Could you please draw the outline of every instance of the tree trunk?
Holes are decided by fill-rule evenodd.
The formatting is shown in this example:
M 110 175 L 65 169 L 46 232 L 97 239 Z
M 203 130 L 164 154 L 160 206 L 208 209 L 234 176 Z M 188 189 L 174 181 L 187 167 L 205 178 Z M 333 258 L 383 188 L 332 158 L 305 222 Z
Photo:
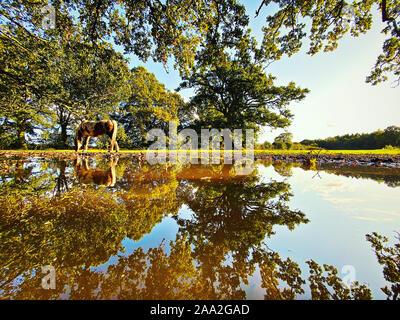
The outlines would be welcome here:
M 68 147 L 67 140 L 67 123 L 62 123 L 61 126 L 60 144 L 61 149 L 62 148 L 64 148 Z
M 17 148 L 22 149 L 27 149 L 27 146 L 25 138 L 25 121 L 20 121 L 19 123 L 18 121 L 17 136 Z

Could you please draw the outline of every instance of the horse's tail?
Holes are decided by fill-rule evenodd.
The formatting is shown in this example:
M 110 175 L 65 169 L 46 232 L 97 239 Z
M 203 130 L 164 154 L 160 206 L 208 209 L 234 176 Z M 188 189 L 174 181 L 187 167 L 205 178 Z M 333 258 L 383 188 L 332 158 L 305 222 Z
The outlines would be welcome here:
M 115 145 L 116 151 L 117 152 L 119 152 L 119 147 L 117 142 L 116 139 L 117 134 L 118 126 L 117 122 L 114 120 L 112 120 L 113 128 L 112 136 L 111 141 L 111 143 Z

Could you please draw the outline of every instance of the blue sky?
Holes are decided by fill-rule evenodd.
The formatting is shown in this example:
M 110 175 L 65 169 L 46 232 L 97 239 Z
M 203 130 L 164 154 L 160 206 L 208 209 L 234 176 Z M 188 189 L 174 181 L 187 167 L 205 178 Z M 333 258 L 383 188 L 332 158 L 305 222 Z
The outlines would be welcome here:
M 368 33 L 357 38 L 347 36 L 340 41 L 339 46 L 334 52 L 320 53 L 312 57 L 305 54 L 308 47 L 304 46 L 300 52 L 290 58 L 286 57 L 272 64 L 266 71 L 277 77 L 277 84 L 284 85 L 291 81 L 304 88 L 309 88 L 310 92 L 302 102 L 290 104 L 290 108 L 294 116 L 292 124 L 287 130 L 293 133 L 295 142 L 308 138 L 322 138 L 349 133 L 357 133 L 370 132 L 393 125 L 400 126 L 400 87 L 394 88 L 393 79 L 376 86 L 365 83 L 365 79 L 374 65 L 377 57 L 381 52 L 382 45 L 385 38 L 380 32 L 384 26 L 378 13 L 374 17 L 372 28 Z M 150 62 L 144 64 L 131 56 L 131 66 L 144 65 L 149 72 L 153 72 L 161 83 L 165 84 L 168 89 L 173 90 L 177 88 L 180 82 L 179 74 L 170 66 L 168 74 L 162 65 Z M 263 8 L 259 17 L 254 18 L 255 12 L 259 5 L 260 1 L 249 0 L 243 1 L 250 17 L 250 27 L 254 35 L 260 41 L 262 37 L 261 29 L 265 22 L 268 8 Z M 271 141 L 284 130 L 263 129 L 259 141 L 267 140 Z M 186 98 L 190 97 L 193 91 L 188 90 L 179 92 Z

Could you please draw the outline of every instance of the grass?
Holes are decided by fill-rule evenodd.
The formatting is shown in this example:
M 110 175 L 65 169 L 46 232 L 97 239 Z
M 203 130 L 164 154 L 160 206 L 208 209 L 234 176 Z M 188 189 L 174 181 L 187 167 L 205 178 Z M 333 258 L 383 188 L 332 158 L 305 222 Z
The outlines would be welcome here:
M 320 155 L 335 154 L 358 155 L 400 155 L 400 149 L 378 149 L 376 150 L 321 150 Z M 319 150 L 278 150 L 254 150 L 254 154 L 276 154 L 280 155 L 299 154 L 310 154 L 310 152 L 315 155 L 319 153 Z M 51 149 L 47 150 L 0 150 L 0 153 L 12 152 L 15 153 L 33 152 L 42 153 L 44 152 L 65 153 L 69 152 L 74 154 L 75 150 L 58 150 Z M 138 153 L 154 151 L 155 150 L 120 150 L 120 153 Z M 93 149 L 89 149 L 88 152 L 99 153 L 105 153 L 109 151 L 107 150 Z M 191 152 L 212 152 L 212 150 L 194 150 Z M 178 152 L 189 152 L 189 150 L 178 150 Z M 157 152 L 164 152 L 170 150 L 160 150 Z M 234 152 L 240 152 L 238 149 Z M 244 152 L 247 150 L 241 150 Z
M 321 150 L 320 155 L 333 154 L 359 155 L 400 155 L 400 149 L 377 149 L 375 150 Z M 310 154 L 311 150 L 255 150 L 255 153 L 280 154 Z M 312 152 L 315 155 L 319 153 L 319 150 L 312 150 Z

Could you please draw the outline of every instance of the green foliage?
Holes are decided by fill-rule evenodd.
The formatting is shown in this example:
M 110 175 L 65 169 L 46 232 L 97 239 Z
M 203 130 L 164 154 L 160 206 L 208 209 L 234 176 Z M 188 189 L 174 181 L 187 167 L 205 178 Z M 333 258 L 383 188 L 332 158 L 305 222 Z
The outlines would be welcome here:
M 396 149 L 391 145 L 385 145 L 387 146 L 383 147 L 383 149 L 387 150 L 391 150 Z
M 168 59 L 173 58 L 176 66 L 182 73 L 187 73 L 193 65 L 196 52 L 207 31 L 214 27 L 223 15 L 225 23 L 230 24 L 230 12 L 244 9 L 233 0 L 226 0 L 221 3 L 209 0 L 194 3 L 190 0 L 169 1 L 165 3 L 155 0 L 129 1 L 125 0 L 121 1 L 111 0 L 100 2 L 83 1 L 79 0 L 63 1 L 53 0 L 49 2 L 56 8 L 56 28 L 45 32 L 41 31 L 41 22 L 43 18 L 41 8 L 47 5 L 47 0 L 41 0 L 33 2 L 21 0 L 15 1 L 5 0 L 0 6 L 0 15 L 2 20 L 38 38 L 42 38 L 44 34 L 50 34 L 72 26 L 81 26 L 84 42 L 95 44 L 99 41 L 112 41 L 117 45 L 121 45 L 127 54 L 133 53 L 144 62 L 150 57 L 156 62 L 167 63 Z
M 261 144 L 256 145 L 256 149 L 260 149 L 267 150 L 274 148 L 273 147 L 271 143 L 267 141 L 265 141 Z
M 291 149 L 293 145 L 292 141 L 293 137 L 293 134 L 288 132 L 283 132 L 285 133 L 282 133 L 275 138 L 274 141 L 273 145 L 275 149 L 283 149 L 283 150 L 287 149 Z
M 223 24 L 230 25 L 230 19 L 244 13 L 244 7 L 231 0 L 217 2 L 209 0 L 193 5 L 192 0 L 183 0 L 164 3 L 157 1 L 111 1 L 92 3 L 85 1 L 50 1 L 56 12 L 56 24 L 54 29 L 42 30 L 42 21 L 44 17 L 41 11 L 48 1 L 7 1 L 0 3 L 0 21 L 2 25 L 0 44 L 1 61 L 0 66 L 0 120 L 8 123 L 1 132 L 2 138 L 1 146 L 26 148 L 28 142 L 32 143 L 31 135 L 39 135 L 36 142 L 66 148 L 70 142 L 68 136 L 73 135 L 76 124 L 83 119 L 96 119 L 109 117 L 112 113 L 116 119 L 122 113 L 125 126 L 126 146 L 143 146 L 143 133 L 151 126 L 164 125 L 166 121 L 177 118 L 178 112 L 184 118 L 193 113 L 184 106 L 179 94 L 169 92 L 152 76 L 134 78 L 141 72 L 136 67 L 130 76 L 125 59 L 113 50 L 112 44 L 121 45 L 125 50 L 125 54 L 133 53 L 144 62 L 150 57 L 165 65 L 170 58 L 175 59 L 175 66 L 183 74 L 189 74 L 201 41 L 210 30 Z M 118 108 L 122 101 L 125 105 L 121 112 Z M 127 114 L 139 117 L 129 120 Z M 10 141 L 10 131 L 16 138 Z M 139 81 L 149 80 L 148 84 Z M 239 19 L 246 20 L 246 16 Z
M 305 140 L 301 141 L 302 144 L 307 145 L 316 145 L 322 148 L 334 150 L 368 149 L 377 149 L 384 148 L 388 150 L 394 150 L 385 147 L 389 145 L 395 147 L 400 147 L 400 128 L 395 126 L 390 126 L 383 131 L 381 130 L 376 131 L 369 134 L 350 134 L 323 139 L 311 140 Z
M 0 47 L 2 61 L 0 69 L 0 117 L 4 117 L 6 124 L 16 137 L 15 142 L 8 143 L 9 147 L 26 147 L 27 141 L 32 142 L 32 135 L 40 136 L 36 142 L 57 145 L 64 147 L 68 145 L 67 134 L 75 129 L 72 125 L 83 118 L 89 119 L 100 116 L 108 117 L 111 110 L 117 106 L 123 98 L 127 85 L 126 77 L 128 73 L 125 59 L 114 51 L 109 44 L 100 41 L 85 43 L 82 27 L 78 25 L 74 26 L 72 17 L 67 14 L 66 9 L 58 11 L 56 28 L 43 31 L 40 24 L 43 17 L 40 9 L 48 3 L 41 1 L 33 3 L 22 1 L 5 2 L 0 5 L 0 18 L 3 25 Z M 61 5 L 57 1 L 56 8 Z
M 378 57 L 375 65 L 370 75 L 366 78 L 367 82 L 375 85 L 388 79 L 388 74 L 392 74 L 400 80 L 400 32 L 398 21 L 400 14 L 400 3 L 396 0 L 374 0 L 349 2 L 332 0 L 327 1 L 311 0 L 292 1 L 276 0 L 263 0 L 257 13 L 265 6 L 272 11 L 266 18 L 267 27 L 264 28 L 264 37 L 262 46 L 268 49 L 270 60 L 278 60 L 283 54 L 291 55 L 299 51 L 302 45 L 307 42 L 304 37 L 308 36 L 310 40 L 308 54 L 313 55 L 322 50 L 326 52 L 336 49 L 341 38 L 349 32 L 354 38 L 371 30 L 374 10 L 378 11 L 382 21 L 387 23 L 382 31 L 387 37 L 383 45 L 383 52 Z
M 275 149 L 279 149 L 284 150 L 288 149 L 287 147 L 287 143 L 286 143 L 282 141 L 277 141 L 273 143 L 274 150 Z
M 383 272 L 385 280 L 392 283 L 391 287 L 386 286 L 381 290 L 387 295 L 387 299 L 392 300 L 400 300 L 400 238 L 398 234 L 397 239 L 399 242 L 390 247 L 384 244 L 388 242 L 388 238 L 374 232 L 371 234 L 367 234 L 366 237 L 367 240 L 371 245 L 375 252 L 378 261 L 383 267 Z
M 95 120 L 102 118 L 108 118 L 110 113 L 117 109 L 121 101 L 126 99 L 129 89 L 128 79 L 129 73 L 125 60 L 122 55 L 116 52 L 107 43 L 100 43 L 95 46 L 83 43 L 78 34 L 71 37 L 64 42 L 60 42 L 59 47 L 50 67 L 54 80 L 54 90 L 52 94 L 53 110 L 57 116 L 57 124 L 60 129 L 59 146 L 64 147 L 68 145 L 67 135 L 69 130 L 73 136 L 75 127 L 82 119 Z
M 169 121 L 179 121 L 177 112 L 185 106 L 183 100 L 179 94 L 167 90 L 163 84 L 159 83 L 154 74 L 150 73 L 142 66 L 132 69 L 129 79 L 130 89 L 129 96 L 126 102 L 122 103 L 116 115 L 114 116 L 123 127 L 127 138 L 123 145 L 130 148 L 144 147 L 146 145 L 145 141 L 146 133 L 155 128 L 160 128 L 167 132 Z
M 287 142 L 285 143 L 291 142 L 293 138 L 293 134 L 288 132 L 283 132 L 285 133 L 282 133 L 273 140 L 276 142 Z
M 292 116 L 288 108 L 290 102 L 303 100 L 308 89 L 300 89 L 292 82 L 285 86 L 278 86 L 274 85 L 275 77 L 264 73 L 265 61 L 265 53 L 262 48 L 258 48 L 255 39 L 251 37 L 249 31 L 237 31 L 232 39 L 225 39 L 225 35 L 216 31 L 207 37 L 207 41 L 204 45 L 195 68 L 190 76 L 185 76 L 179 89 L 192 88 L 197 91 L 191 99 L 190 104 L 196 111 L 198 119 L 192 126 L 196 128 L 245 128 L 259 130 L 261 126 L 269 126 L 273 128 L 287 127 Z M 241 25 L 242 29 L 246 26 L 247 22 Z
M 365 285 L 361 285 L 356 281 L 351 284 L 350 288 L 343 284 L 342 279 L 338 275 L 338 271 L 334 266 L 324 265 L 323 268 L 314 261 L 310 260 L 306 262 L 309 266 L 310 270 L 310 275 L 308 279 L 310 283 L 311 294 L 312 300 L 371 300 L 372 298 L 370 289 Z M 324 275 L 324 271 L 328 274 Z
M 298 143 L 294 142 L 291 146 L 291 148 L 289 149 L 296 150 L 304 150 L 308 148 L 300 143 Z
M 270 142 L 266 141 L 260 144 L 256 144 L 255 148 L 258 150 L 270 150 L 274 149 L 281 150 L 305 150 L 309 149 L 309 146 L 302 145 L 301 143 L 294 142 L 288 141 L 290 142 L 275 141 L 275 142 L 271 144 Z
M 35 135 L 36 133 L 35 129 L 49 126 L 52 116 L 48 106 L 48 101 L 44 95 L 49 85 L 46 75 L 48 54 L 45 44 L 41 42 L 39 43 L 19 30 L 11 30 L 11 37 L 0 37 L 0 55 L 1 59 L 0 68 L 0 117 L 4 125 L 3 130 L 7 129 L 7 132 L 1 132 L 1 145 L 4 147 L 23 148 L 27 148 L 26 138 L 26 134 Z M 28 52 L 22 49 L 21 46 L 30 48 Z M 8 138 L 10 134 L 14 136 L 13 140 Z M 15 38 L 17 39 L 17 46 Z

